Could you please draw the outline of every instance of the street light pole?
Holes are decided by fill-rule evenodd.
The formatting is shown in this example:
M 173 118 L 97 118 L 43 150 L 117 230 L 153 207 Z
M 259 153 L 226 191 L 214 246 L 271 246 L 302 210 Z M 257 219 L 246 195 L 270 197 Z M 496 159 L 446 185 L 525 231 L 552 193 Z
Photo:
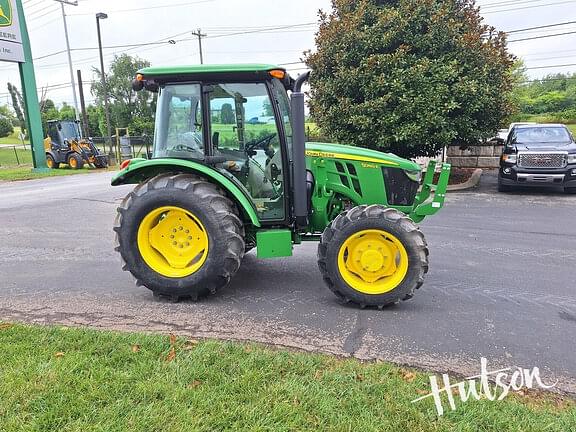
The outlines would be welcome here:
M 112 141 L 111 143 L 112 135 L 109 111 L 108 93 L 104 67 L 104 63 L 102 46 L 100 24 L 100 19 L 107 19 L 108 15 L 104 13 L 96 13 L 96 19 L 98 40 L 100 61 L 101 69 L 101 78 L 104 96 L 105 114 L 107 129 L 107 141 L 109 145 L 109 154 L 113 154 L 112 149 Z M 104 150 L 105 152 L 105 145 Z
M 76 91 L 76 86 L 75 82 L 72 62 L 70 45 L 64 4 L 75 6 L 78 6 L 78 1 L 58 0 L 54 0 L 61 4 L 61 8 L 64 28 L 68 60 L 72 93 L 73 93 L 73 98 L 74 106 L 75 110 L 76 120 L 80 120 L 78 101 Z

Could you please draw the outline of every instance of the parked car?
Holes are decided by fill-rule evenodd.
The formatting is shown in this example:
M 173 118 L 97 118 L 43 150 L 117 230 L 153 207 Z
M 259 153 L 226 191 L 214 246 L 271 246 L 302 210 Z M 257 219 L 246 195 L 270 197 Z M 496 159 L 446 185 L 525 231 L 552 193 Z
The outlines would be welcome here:
M 576 144 L 572 135 L 566 126 L 559 124 L 525 124 L 514 126 L 509 133 L 500 162 L 500 166 L 498 178 L 498 191 L 507 191 L 516 186 L 562 186 L 567 193 L 576 193 Z

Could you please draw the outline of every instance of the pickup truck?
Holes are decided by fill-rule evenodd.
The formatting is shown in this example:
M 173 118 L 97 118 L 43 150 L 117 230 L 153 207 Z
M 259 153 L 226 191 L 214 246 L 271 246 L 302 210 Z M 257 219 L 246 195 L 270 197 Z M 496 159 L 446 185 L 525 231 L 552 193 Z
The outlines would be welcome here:
M 530 125 L 515 125 L 509 132 L 501 158 L 498 179 L 498 190 L 502 192 L 511 190 L 516 186 L 531 186 L 535 187 L 550 186 L 562 186 L 567 193 L 576 193 L 576 144 L 574 138 L 566 126 L 559 124 L 532 124 Z

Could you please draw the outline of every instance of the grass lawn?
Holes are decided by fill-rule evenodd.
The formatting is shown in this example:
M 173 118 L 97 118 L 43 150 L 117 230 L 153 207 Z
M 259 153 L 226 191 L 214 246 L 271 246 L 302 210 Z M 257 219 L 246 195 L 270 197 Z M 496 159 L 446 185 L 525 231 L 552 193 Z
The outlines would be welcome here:
M 23 144 L 22 143 L 19 138 L 20 129 L 19 127 L 15 127 L 13 133 L 9 136 L 0 138 L 0 144 L 19 145 Z M 29 140 L 27 139 L 23 141 L 26 143 L 24 144 L 29 144 Z
M 570 124 L 566 126 L 571 130 L 571 131 L 574 136 L 576 136 L 576 124 Z
M 47 172 L 32 172 L 32 158 L 31 151 L 18 148 L 16 150 L 16 155 L 14 148 L 0 148 L 0 181 L 24 180 L 47 177 L 82 174 L 100 171 L 92 168 L 86 165 L 83 169 L 77 170 L 73 170 L 64 165 L 57 169 L 51 170 Z
M 33 172 L 32 169 L 33 169 L 32 165 L 24 165 L 26 166 L 4 168 L 0 166 L 0 181 L 13 181 L 26 180 L 49 177 L 73 175 L 82 174 L 86 174 L 103 171 L 102 169 L 94 169 L 86 167 L 80 170 L 73 170 L 65 167 L 63 168 L 50 170 L 45 172 Z
M 8 147 L 0 147 L 0 167 L 14 167 L 20 165 L 32 165 L 32 154 L 31 149 L 25 150 L 20 147 L 16 148 L 16 149 Z
M 576 403 L 558 396 L 535 394 L 510 396 L 502 402 L 470 401 L 439 418 L 430 399 L 414 404 L 410 401 L 430 389 L 427 374 L 402 368 L 386 363 L 362 363 L 356 360 L 267 348 L 259 345 L 208 341 L 195 341 L 158 335 L 126 334 L 90 330 L 14 325 L 0 323 L 0 430 L 4 432 L 27 431 L 220 431 L 224 430 L 293 431 L 325 430 L 344 431 L 571 431 L 576 430 Z

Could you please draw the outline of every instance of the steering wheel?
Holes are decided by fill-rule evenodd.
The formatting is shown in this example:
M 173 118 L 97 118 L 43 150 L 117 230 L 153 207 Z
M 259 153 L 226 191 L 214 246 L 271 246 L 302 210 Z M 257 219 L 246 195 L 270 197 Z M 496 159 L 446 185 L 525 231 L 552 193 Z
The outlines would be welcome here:
M 277 136 L 275 132 L 262 138 L 253 140 L 245 144 L 245 150 L 248 154 L 253 151 L 257 148 L 262 148 L 265 152 L 268 157 L 271 158 L 274 156 L 274 151 L 270 145 L 272 139 Z
M 176 151 L 181 151 L 196 152 L 200 151 L 196 148 L 194 148 L 183 144 L 179 144 L 171 148 L 171 150 Z

